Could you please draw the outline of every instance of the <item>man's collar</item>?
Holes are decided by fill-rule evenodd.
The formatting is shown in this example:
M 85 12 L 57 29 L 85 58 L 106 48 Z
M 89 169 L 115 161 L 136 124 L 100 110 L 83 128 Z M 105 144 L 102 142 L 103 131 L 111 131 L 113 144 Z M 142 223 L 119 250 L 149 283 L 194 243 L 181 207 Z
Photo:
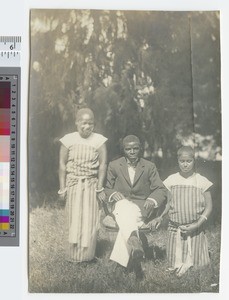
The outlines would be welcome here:
M 131 162 L 128 158 L 125 157 L 126 161 L 128 166 L 135 168 L 136 168 L 137 165 L 140 159 L 141 158 L 137 158 L 135 161 Z

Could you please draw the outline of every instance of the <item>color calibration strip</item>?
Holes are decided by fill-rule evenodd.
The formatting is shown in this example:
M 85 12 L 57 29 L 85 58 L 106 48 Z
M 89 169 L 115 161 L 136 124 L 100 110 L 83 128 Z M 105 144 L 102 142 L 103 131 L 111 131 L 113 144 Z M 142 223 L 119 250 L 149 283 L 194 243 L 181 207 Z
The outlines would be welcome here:
M 10 228 L 9 196 L 10 176 L 10 118 L 11 120 L 10 111 L 10 91 L 11 89 L 9 81 L 5 81 L 5 77 L 1 76 L 0 81 L 0 229 L 1 235 L 7 234 L 7 232 Z
M 20 64 L 21 42 L 21 36 L 0 36 L 0 246 L 19 246 L 19 160 L 19 129 L 20 121 L 19 123 L 20 81 Z
M 18 210 L 19 204 L 19 165 L 18 161 L 19 157 L 19 119 L 18 115 L 19 111 L 20 89 L 20 68 L 16 67 L 0 67 L 0 246 L 19 246 L 19 214 Z

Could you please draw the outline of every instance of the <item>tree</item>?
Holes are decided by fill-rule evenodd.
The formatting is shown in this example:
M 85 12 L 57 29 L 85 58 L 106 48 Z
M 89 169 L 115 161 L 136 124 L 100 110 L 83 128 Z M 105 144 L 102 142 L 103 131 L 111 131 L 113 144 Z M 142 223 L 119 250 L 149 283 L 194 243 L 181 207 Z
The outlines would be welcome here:
M 74 10 L 33 10 L 31 17 L 31 61 L 29 107 L 29 163 L 30 189 L 39 191 L 52 190 L 57 185 L 58 153 L 58 139 L 66 133 L 75 130 L 74 117 L 79 107 L 88 106 L 94 110 L 96 118 L 96 130 L 108 137 L 109 160 L 120 154 L 119 143 L 121 138 L 128 134 L 135 134 L 140 136 L 145 147 L 145 154 L 149 159 L 163 154 L 163 161 L 173 156 L 177 148 L 185 138 L 194 137 L 197 147 L 201 148 L 203 143 L 195 137 L 208 136 L 215 146 L 221 147 L 220 132 L 220 86 L 219 63 L 219 21 L 217 12 L 145 12 Z

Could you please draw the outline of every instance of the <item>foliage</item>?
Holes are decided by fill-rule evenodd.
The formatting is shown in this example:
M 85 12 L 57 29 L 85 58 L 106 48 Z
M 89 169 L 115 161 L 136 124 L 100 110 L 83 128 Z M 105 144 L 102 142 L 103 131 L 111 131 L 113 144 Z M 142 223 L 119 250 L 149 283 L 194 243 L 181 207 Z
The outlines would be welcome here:
M 58 139 L 65 134 L 75 130 L 74 119 L 75 113 L 80 107 L 89 106 L 94 110 L 96 118 L 96 130 L 108 137 L 109 160 L 119 155 L 119 140 L 127 134 L 135 134 L 140 136 L 144 144 L 145 156 L 149 158 L 156 157 L 161 153 L 165 162 L 170 157 L 174 157 L 177 148 L 183 141 L 185 137 L 191 136 L 201 153 L 202 146 L 196 136 L 209 136 L 214 155 L 206 158 L 215 159 L 215 149 L 221 150 L 220 115 L 219 25 L 218 12 L 152 12 L 80 10 L 34 10 L 31 14 L 31 60 L 29 110 L 29 175 L 31 192 L 51 190 L 57 186 L 58 152 Z

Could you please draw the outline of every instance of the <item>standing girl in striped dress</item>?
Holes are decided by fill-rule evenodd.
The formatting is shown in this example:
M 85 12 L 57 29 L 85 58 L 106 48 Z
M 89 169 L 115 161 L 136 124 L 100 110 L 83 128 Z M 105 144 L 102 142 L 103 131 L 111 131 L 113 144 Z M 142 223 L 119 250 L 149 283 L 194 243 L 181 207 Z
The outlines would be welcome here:
M 100 219 L 99 201 L 105 201 L 105 194 L 103 190 L 103 183 L 105 178 L 106 172 L 107 156 L 105 143 L 107 139 L 103 136 L 93 132 L 94 126 L 94 116 L 92 111 L 86 107 L 78 111 L 76 117 L 76 124 L 78 132 L 74 132 L 66 135 L 60 139 L 61 145 L 59 163 L 59 175 L 60 189 L 58 193 L 63 200 L 66 196 L 66 215 L 67 237 L 67 260 L 74 262 L 90 261 L 94 258 L 96 245 L 97 235 Z
M 200 267 L 208 265 L 210 262 L 207 239 L 205 233 L 203 225 L 207 220 L 212 210 L 212 201 L 209 189 L 213 184 L 206 178 L 195 172 L 194 166 L 195 156 L 194 150 L 188 146 L 183 146 L 178 151 L 178 162 L 180 170 L 179 172 L 171 175 L 164 181 L 164 184 L 170 192 L 168 198 L 169 198 L 165 209 L 161 216 L 155 220 L 156 226 L 159 225 L 164 215 L 168 213 L 169 217 L 169 228 L 168 226 L 169 236 L 167 246 L 167 255 L 169 267 L 169 270 L 176 271 L 178 277 L 182 276 L 191 266 Z

